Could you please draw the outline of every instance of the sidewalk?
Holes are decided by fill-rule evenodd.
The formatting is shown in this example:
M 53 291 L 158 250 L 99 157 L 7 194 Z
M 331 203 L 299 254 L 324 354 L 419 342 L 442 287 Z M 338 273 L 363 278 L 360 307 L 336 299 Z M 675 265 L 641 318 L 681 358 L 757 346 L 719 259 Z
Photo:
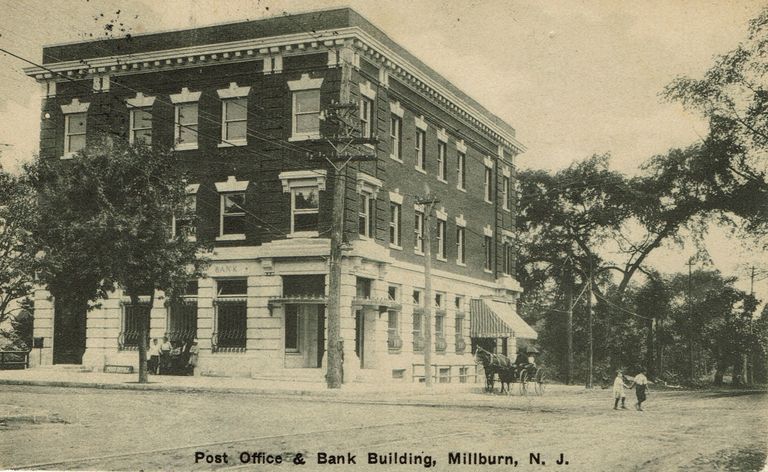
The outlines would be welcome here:
M 344 384 L 341 389 L 328 390 L 322 382 L 283 381 L 226 377 L 150 376 L 148 384 L 138 384 L 138 374 L 117 374 L 48 368 L 31 368 L 33 369 L 0 371 L 0 385 L 17 385 L 169 392 L 192 393 L 218 393 L 243 394 L 346 403 L 467 408 L 496 408 L 547 411 L 559 410 L 553 397 L 561 397 L 566 392 L 570 395 L 584 393 L 583 387 L 556 385 L 548 385 L 545 396 L 538 396 L 531 391 L 527 397 L 520 396 L 517 385 L 512 386 L 512 395 L 485 394 L 481 383 L 473 384 L 436 384 L 429 390 L 422 384 L 391 382 Z

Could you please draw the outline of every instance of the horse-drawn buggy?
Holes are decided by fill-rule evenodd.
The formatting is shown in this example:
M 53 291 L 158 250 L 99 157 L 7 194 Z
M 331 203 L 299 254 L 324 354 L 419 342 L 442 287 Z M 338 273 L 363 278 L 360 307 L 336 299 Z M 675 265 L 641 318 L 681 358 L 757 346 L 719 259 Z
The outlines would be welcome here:
M 500 393 L 505 393 L 505 384 L 507 394 L 511 393 L 511 384 L 517 382 L 520 395 L 527 395 L 531 387 L 536 395 L 544 395 L 546 380 L 546 373 L 542 367 L 538 367 L 522 354 L 515 360 L 501 354 L 492 353 L 478 346 L 475 352 L 475 360 L 477 364 L 482 365 L 486 379 L 486 392 L 494 392 L 495 377 L 498 376 L 501 387 Z

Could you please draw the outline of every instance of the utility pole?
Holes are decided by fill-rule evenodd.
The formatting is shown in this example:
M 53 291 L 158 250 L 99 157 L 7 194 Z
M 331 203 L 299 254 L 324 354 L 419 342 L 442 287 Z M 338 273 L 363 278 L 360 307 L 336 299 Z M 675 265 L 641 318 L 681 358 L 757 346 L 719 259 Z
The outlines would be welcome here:
M 432 355 L 432 343 L 433 343 L 431 326 L 432 320 L 432 305 L 433 301 L 431 277 L 431 227 L 430 218 L 434 207 L 439 201 L 433 197 L 426 196 L 416 200 L 417 204 L 423 205 L 425 210 L 424 217 L 424 237 L 423 242 L 424 246 L 425 268 L 425 292 L 424 315 L 423 321 L 425 342 L 424 351 L 425 377 L 425 386 L 428 388 L 432 387 L 432 372 L 431 367 Z
M 588 367 L 588 375 L 586 388 L 593 389 L 593 321 L 592 298 L 592 281 L 591 260 L 590 262 L 589 279 L 587 283 L 587 300 L 588 322 L 588 344 L 589 348 Z
M 566 382 L 567 385 L 571 385 L 573 381 L 573 300 L 572 274 L 569 265 L 566 269 L 565 278 L 566 293 L 567 313 L 567 330 L 566 334 L 567 346 L 567 359 Z
M 325 137 L 324 142 L 330 145 L 333 151 L 331 155 L 323 153 L 310 156 L 324 158 L 334 170 L 334 187 L 332 221 L 329 260 L 329 289 L 327 317 L 328 327 L 327 353 L 328 357 L 326 378 L 328 389 L 341 388 L 343 377 L 343 340 L 341 336 L 341 303 L 342 249 L 344 232 L 347 165 L 351 162 L 376 160 L 375 150 L 372 154 L 356 154 L 349 152 L 352 146 L 360 144 L 375 144 L 379 141 L 374 137 L 366 138 L 359 137 L 360 125 L 357 115 L 358 105 L 351 102 L 352 69 L 348 61 L 343 61 L 341 67 L 341 80 L 340 101 L 333 103 L 322 112 L 320 118 L 335 129 L 335 133 Z
M 688 325 L 689 331 L 688 335 L 689 339 L 689 360 L 690 380 L 693 381 L 695 376 L 694 353 L 693 320 L 692 290 L 692 267 L 694 264 L 693 258 L 690 258 L 687 264 L 689 268 L 688 281 L 688 301 L 689 321 Z

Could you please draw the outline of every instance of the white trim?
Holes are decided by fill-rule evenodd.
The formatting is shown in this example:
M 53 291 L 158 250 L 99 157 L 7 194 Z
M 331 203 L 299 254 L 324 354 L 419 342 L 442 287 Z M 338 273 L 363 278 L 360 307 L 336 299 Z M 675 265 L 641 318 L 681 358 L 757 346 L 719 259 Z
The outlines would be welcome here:
M 486 224 L 483 229 L 484 235 L 484 236 L 489 237 L 493 237 L 493 231 L 492 227 L 488 224 Z
M 502 236 L 506 238 L 513 239 L 515 238 L 515 234 L 511 231 L 506 229 L 502 229 Z
M 271 55 L 263 57 L 262 62 L 263 62 L 262 67 L 263 73 L 266 74 L 280 73 L 283 69 L 283 57 L 280 53 L 276 55 Z
M 467 223 L 465 219 L 463 214 L 461 214 L 455 217 L 455 222 L 457 226 L 462 227 L 466 227 Z
M 239 181 L 233 176 L 228 176 L 227 181 L 223 182 L 216 182 L 215 184 L 217 192 L 221 193 L 244 192 L 247 188 L 249 184 L 249 181 Z
M 251 86 L 238 86 L 236 82 L 230 82 L 229 87 L 224 89 L 218 89 L 217 93 L 220 99 L 242 98 L 247 97 L 250 91 Z
M 371 86 L 370 82 L 366 80 L 366 81 L 359 83 L 359 90 L 361 95 L 371 100 L 375 100 L 376 96 L 376 92 L 372 86 Z
M 404 110 L 401 105 L 399 101 L 391 101 L 390 104 L 390 112 L 395 115 L 402 119 L 404 115 Z
M 510 168 L 506 165 L 502 165 L 502 173 L 504 177 L 511 178 L 511 172 Z
M 425 206 L 424 204 L 414 203 L 414 211 L 419 211 L 417 212 L 425 213 Z
M 445 128 L 438 129 L 437 136 L 438 141 L 440 141 L 447 144 L 448 142 L 448 136 L 447 132 Z
M 92 91 L 95 93 L 105 92 L 109 92 L 110 88 L 110 75 L 106 74 L 101 75 L 94 75 L 92 83 Z
M 320 89 L 324 79 L 322 78 L 317 78 L 311 79 L 308 73 L 302 74 L 300 79 L 287 82 L 289 88 L 291 92 L 306 90 Z
M 198 190 L 199 190 L 200 184 L 190 184 L 188 185 L 187 185 L 185 190 L 187 195 L 192 195 L 197 194 Z
M 493 169 L 494 165 L 494 162 L 492 158 L 487 156 L 484 159 L 484 163 L 485 167 L 492 169 Z
M 399 188 L 397 188 L 393 190 L 395 191 L 390 191 L 389 194 L 389 198 L 390 202 L 395 203 L 399 205 L 403 205 L 403 195 L 399 193 Z
M 63 114 L 87 113 L 91 102 L 80 102 L 78 98 L 73 98 L 70 104 L 66 105 L 61 105 L 61 109 Z
M 423 115 L 419 116 L 416 116 L 414 119 L 415 126 L 419 129 L 425 132 L 427 131 L 428 125 Z
M 246 238 L 245 234 L 228 234 L 226 235 L 222 235 L 216 236 L 215 240 L 218 241 L 234 241 L 245 240 Z
M 377 198 L 378 193 L 381 188 L 383 184 L 381 180 L 362 172 L 358 172 L 357 175 L 356 189 L 358 194 L 367 194 L 371 195 L 374 199 Z
M 463 139 L 457 141 L 456 146 L 458 152 L 465 154 L 467 153 L 467 147 Z
M 380 68 L 379 69 L 379 82 L 381 86 L 389 88 L 389 73 L 387 69 L 382 67 Z M 358 66 L 359 68 L 359 63 Z
M 156 97 L 152 96 L 145 96 L 142 92 L 138 92 L 134 98 L 130 98 L 125 100 L 126 104 L 133 109 L 138 108 L 145 108 L 152 107 Z
M 56 80 L 46 80 L 40 82 L 42 89 L 44 97 L 49 98 L 56 96 Z
M 447 221 L 447 212 L 446 212 L 444 207 L 439 208 L 441 209 L 435 209 L 436 219 L 444 221 Z
M 196 142 L 179 143 L 180 131 L 182 126 L 190 127 L 191 123 L 183 124 L 185 125 L 180 124 L 179 114 L 181 106 L 188 106 L 192 104 L 198 107 L 197 114 L 198 112 L 198 120 L 194 126 L 197 126 L 199 132 L 199 103 L 195 100 L 191 100 L 187 101 L 181 101 L 174 104 L 174 150 L 191 150 L 198 149 L 199 141 L 199 133 L 196 132 Z M 195 92 L 199 97 L 199 92 Z
M 503 160 L 504 156 L 504 148 L 502 145 L 498 145 L 497 154 L 499 158 Z
M 296 171 L 284 171 L 279 174 L 279 178 L 282 183 L 283 192 L 286 193 L 290 192 L 293 188 L 304 187 L 310 187 L 317 186 L 319 191 L 324 191 L 326 188 L 326 170 L 300 170 Z
M 184 104 L 194 102 L 199 102 L 202 92 L 203 91 L 194 92 L 190 92 L 187 87 L 183 87 L 180 93 L 176 94 L 172 94 L 169 96 L 172 103 L 175 104 Z

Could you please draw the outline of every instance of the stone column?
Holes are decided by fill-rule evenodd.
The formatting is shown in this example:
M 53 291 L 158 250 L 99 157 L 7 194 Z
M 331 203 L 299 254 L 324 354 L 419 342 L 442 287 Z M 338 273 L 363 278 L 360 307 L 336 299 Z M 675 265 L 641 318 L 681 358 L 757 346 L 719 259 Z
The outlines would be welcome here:
M 34 291 L 34 314 L 33 337 L 43 337 L 43 348 L 34 348 L 30 354 L 30 366 L 51 365 L 53 362 L 53 340 L 54 318 L 54 304 L 50 293 L 45 288 L 36 288 Z
M 256 372 L 273 371 L 283 367 L 284 354 L 283 343 L 283 309 L 269 310 L 269 299 L 282 296 L 282 281 L 280 276 L 259 275 L 248 277 L 248 334 L 247 349 L 248 353 L 258 355 L 251 367 L 252 374 Z

